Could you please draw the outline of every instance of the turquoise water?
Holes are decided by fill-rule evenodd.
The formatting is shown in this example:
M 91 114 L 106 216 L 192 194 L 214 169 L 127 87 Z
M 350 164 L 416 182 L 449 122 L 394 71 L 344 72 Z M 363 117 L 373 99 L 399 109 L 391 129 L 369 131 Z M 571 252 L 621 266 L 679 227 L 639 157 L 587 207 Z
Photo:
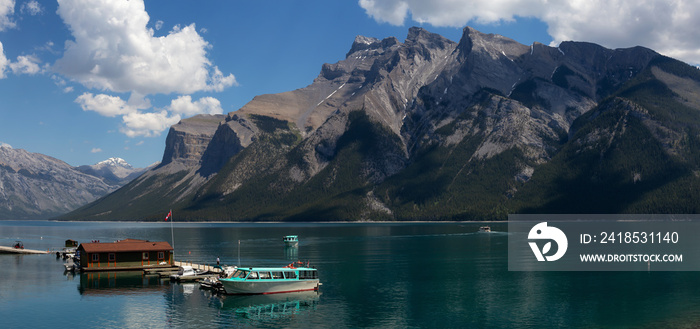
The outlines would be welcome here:
M 201 224 L 175 222 L 174 228 L 176 260 L 213 264 L 218 256 L 224 264 L 238 265 L 240 240 L 240 265 L 278 266 L 299 259 L 318 267 L 322 285 L 319 293 L 284 294 L 269 296 L 218 296 L 199 288 L 198 284 L 176 284 L 137 272 L 97 273 L 78 275 L 64 274 L 62 262 L 53 255 L 0 255 L 0 318 L 5 328 L 86 327 L 116 328 L 267 327 L 275 328 L 342 327 L 393 327 L 556 328 L 560 327 L 593 328 L 605 327 L 618 328 L 698 327 L 700 323 L 700 277 L 698 272 L 509 272 L 507 264 L 507 224 L 492 224 L 493 233 L 477 233 L 480 223 L 412 224 Z M 27 249 L 59 249 L 66 239 L 109 242 L 126 238 L 171 241 L 170 223 L 73 223 L 0 221 L 0 245 L 8 246 L 21 239 Z M 281 237 L 292 234 L 299 235 L 299 248 L 285 248 Z

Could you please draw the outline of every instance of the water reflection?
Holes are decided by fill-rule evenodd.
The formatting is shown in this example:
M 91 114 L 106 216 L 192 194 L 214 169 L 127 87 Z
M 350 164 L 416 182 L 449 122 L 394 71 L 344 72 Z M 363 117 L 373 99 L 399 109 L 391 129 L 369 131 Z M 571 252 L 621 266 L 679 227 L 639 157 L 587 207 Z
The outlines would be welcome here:
M 284 249 L 285 259 L 289 261 L 294 261 L 299 260 L 299 247 L 297 246 L 285 246 Z
M 277 319 L 296 315 L 302 312 L 315 309 L 319 302 L 321 293 L 314 291 L 307 292 L 285 293 L 280 294 L 262 295 L 236 296 L 220 296 L 218 307 L 223 310 L 232 312 L 235 317 L 240 318 L 256 320 Z
M 119 272 L 89 272 L 79 274 L 80 282 L 78 289 L 81 295 L 89 294 L 91 295 L 112 294 L 140 293 L 149 294 L 155 291 L 162 291 L 164 286 L 170 285 L 168 280 L 161 280 L 159 276 L 149 275 L 145 275 L 140 271 L 121 271 Z

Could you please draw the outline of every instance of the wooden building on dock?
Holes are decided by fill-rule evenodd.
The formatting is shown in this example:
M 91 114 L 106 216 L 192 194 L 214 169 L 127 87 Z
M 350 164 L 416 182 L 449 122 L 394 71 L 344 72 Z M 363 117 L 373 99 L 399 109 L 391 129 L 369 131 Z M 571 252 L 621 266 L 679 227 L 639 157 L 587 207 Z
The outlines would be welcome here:
M 129 239 L 119 241 L 106 243 L 97 242 L 81 243 L 78 248 L 78 252 L 80 260 L 79 264 L 82 271 L 103 271 L 126 270 L 138 270 L 147 268 L 164 267 L 173 267 L 173 249 L 168 242 L 153 242 L 145 240 Z

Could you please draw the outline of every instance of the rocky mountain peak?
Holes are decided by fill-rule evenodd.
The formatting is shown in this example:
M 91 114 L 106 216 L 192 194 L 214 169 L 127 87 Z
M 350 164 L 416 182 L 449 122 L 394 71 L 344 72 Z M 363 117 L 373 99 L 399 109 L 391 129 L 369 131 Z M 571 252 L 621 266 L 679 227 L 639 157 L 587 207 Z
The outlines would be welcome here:
M 95 166 L 107 166 L 116 167 L 133 168 L 130 164 L 125 161 L 124 159 L 116 157 L 113 157 L 106 160 L 97 163 Z
M 378 47 L 381 40 L 375 38 L 362 36 L 358 35 L 355 39 L 349 51 L 346 55 L 346 58 L 357 52 L 358 52 Z
M 529 47 L 521 44 L 516 41 L 501 35 L 493 34 L 486 34 L 468 26 L 463 29 L 463 35 L 457 47 L 462 57 L 466 56 L 473 52 L 485 53 L 490 55 L 492 58 L 505 57 L 511 60 L 516 57 L 527 53 Z

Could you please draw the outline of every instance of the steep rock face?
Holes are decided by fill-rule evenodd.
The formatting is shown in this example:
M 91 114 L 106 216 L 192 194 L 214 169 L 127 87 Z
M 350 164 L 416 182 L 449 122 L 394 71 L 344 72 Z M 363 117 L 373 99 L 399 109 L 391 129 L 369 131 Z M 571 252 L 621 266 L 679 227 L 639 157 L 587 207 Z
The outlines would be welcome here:
M 226 163 L 229 159 L 251 144 L 259 130 L 251 121 L 240 115 L 232 113 L 219 125 L 216 131 L 211 138 L 202 156 L 201 163 L 200 174 L 206 177 L 219 171 Z
M 178 124 L 172 126 L 166 138 L 166 145 L 164 154 L 161 163 L 161 167 L 175 163 L 177 163 L 186 168 L 191 168 L 200 164 L 200 161 L 217 129 L 219 123 L 225 119 L 225 115 L 200 115 L 180 121 Z

